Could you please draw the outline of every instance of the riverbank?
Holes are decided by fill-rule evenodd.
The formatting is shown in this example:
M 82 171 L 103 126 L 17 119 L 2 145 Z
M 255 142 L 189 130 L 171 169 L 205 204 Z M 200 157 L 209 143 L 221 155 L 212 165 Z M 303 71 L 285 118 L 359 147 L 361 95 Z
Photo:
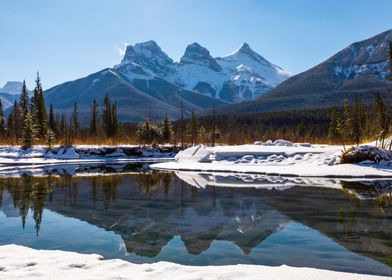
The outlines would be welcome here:
M 257 265 L 236 265 L 214 266 L 187 266 L 164 262 L 148 264 L 135 264 L 118 259 L 104 260 L 101 256 L 94 254 L 81 254 L 73 252 L 42 250 L 38 250 L 16 245 L 5 245 L 0 247 L 0 279 L 34 279 L 38 280 L 45 279 L 127 279 L 179 279 L 183 280 L 190 279 L 203 279 L 207 280 L 228 279 L 251 279 L 298 280 L 307 279 L 330 280 L 341 279 L 352 280 L 378 280 L 391 279 L 388 277 L 365 275 L 310 268 L 303 268 L 291 267 L 284 265 L 276 267 Z
M 88 163 L 111 162 L 153 161 L 157 159 L 173 159 L 179 150 L 177 147 L 169 145 L 165 146 L 158 146 L 154 147 L 150 146 L 125 145 L 113 146 L 102 146 L 80 145 L 74 146 L 57 146 L 52 148 L 48 148 L 44 146 L 37 146 L 24 150 L 19 146 L 0 146 L 0 166 L 18 166 L 41 165 L 67 164 Z
M 159 170 L 191 171 L 200 172 L 224 172 L 250 174 L 258 174 L 274 176 L 315 177 L 340 178 L 392 178 L 392 162 L 383 160 L 377 162 L 368 160 L 353 164 L 340 164 L 340 158 L 342 154 L 343 147 L 331 145 L 317 145 L 301 143 L 293 143 L 283 140 L 278 140 L 274 142 L 269 141 L 264 143 L 260 142 L 250 145 L 208 147 L 200 146 L 196 146 L 180 152 L 175 156 L 175 161 L 155 164 L 151 165 L 151 168 Z

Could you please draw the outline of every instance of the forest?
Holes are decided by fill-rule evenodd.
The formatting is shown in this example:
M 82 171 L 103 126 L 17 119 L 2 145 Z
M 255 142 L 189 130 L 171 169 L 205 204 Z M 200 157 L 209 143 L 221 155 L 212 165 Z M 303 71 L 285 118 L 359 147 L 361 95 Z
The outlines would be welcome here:
M 216 114 L 215 108 L 207 115 L 197 115 L 194 110 L 189 118 L 185 118 L 183 111 L 179 120 L 171 121 L 166 113 L 162 118 L 162 122 L 158 122 L 148 118 L 142 123 L 119 123 L 117 116 L 117 105 L 108 94 L 101 100 L 93 100 L 91 105 L 90 120 L 88 124 L 82 125 L 79 120 L 77 103 L 74 103 L 73 109 L 70 115 L 60 112 L 55 112 L 51 103 L 47 111 L 39 74 L 37 74 L 36 82 L 32 97 L 29 97 L 24 81 L 19 101 L 15 101 L 14 106 L 6 118 L 0 102 L 0 134 L 1 144 L 20 145 L 25 149 L 36 144 L 51 146 L 56 145 L 89 144 L 113 145 L 118 144 L 140 144 L 153 145 L 169 143 L 183 147 L 196 144 L 214 145 L 218 144 L 241 144 L 278 139 L 285 139 L 295 142 L 323 143 L 349 145 L 378 139 L 381 146 L 386 146 L 385 140 L 391 129 L 391 110 L 379 94 L 375 93 L 373 104 L 362 104 L 358 94 L 352 105 L 345 99 L 340 107 L 305 110 L 298 110 L 256 113 L 239 115 L 231 114 Z

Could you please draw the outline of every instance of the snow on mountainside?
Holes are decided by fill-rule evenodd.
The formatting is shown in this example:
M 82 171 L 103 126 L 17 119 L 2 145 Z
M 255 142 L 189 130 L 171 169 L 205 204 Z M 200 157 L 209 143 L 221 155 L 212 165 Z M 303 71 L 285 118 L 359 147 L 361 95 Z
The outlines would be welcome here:
M 387 55 L 389 42 L 392 41 L 392 29 L 391 29 L 364 40 L 356 42 L 351 44 L 321 63 L 306 71 L 289 78 L 281 83 L 270 92 L 253 101 L 245 102 L 241 104 L 235 104 L 228 107 L 222 108 L 225 112 L 229 111 L 233 113 L 246 113 L 284 110 L 317 108 L 331 106 L 342 106 L 344 100 L 346 99 L 352 102 L 358 94 L 363 103 L 372 104 L 376 93 L 380 93 L 386 103 L 392 104 L 392 98 L 390 91 L 392 84 L 388 78 L 391 73 L 389 73 L 388 55 Z
M 220 58 L 213 58 L 207 49 L 196 43 L 189 44 L 179 62 L 175 62 L 165 53 L 161 49 L 154 40 L 128 46 L 121 64 L 114 66 L 116 70 L 131 83 L 137 80 L 149 80 L 159 78 L 167 81 L 187 90 L 191 90 L 232 103 L 255 99 L 256 97 L 269 91 L 291 75 L 279 67 L 272 64 L 251 49 L 249 45 L 244 43 L 238 51 L 231 55 Z
M 13 94 L 19 94 L 21 93 L 22 85 L 23 85 L 22 82 L 16 81 L 9 81 L 1 88 L 0 86 L 0 92 L 4 93 Z

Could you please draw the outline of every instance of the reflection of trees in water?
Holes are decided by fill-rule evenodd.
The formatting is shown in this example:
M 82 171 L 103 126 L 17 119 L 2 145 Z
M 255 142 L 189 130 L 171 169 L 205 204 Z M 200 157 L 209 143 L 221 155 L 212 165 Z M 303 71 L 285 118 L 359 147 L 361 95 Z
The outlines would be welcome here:
M 39 233 L 45 201 L 47 197 L 50 199 L 50 194 L 53 189 L 53 184 L 51 176 L 44 178 L 34 178 L 30 176 L 23 176 L 20 178 L 16 178 L 2 179 L 1 181 L 0 194 L 1 192 L 0 207 L 2 203 L 3 193 L 6 189 L 11 194 L 14 207 L 18 209 L 21 217 L 22 227 L 25 228 L 27 215 L 30 209 L 32 212 L 32 216 L 35 222 L 35 228 L 37 235 Z
M 137 177 L 137 181 L 139 185 L 139 190 L 143 193 L 147 195 L 158 192 L 162 189 L 166 198 L 167 198 L 170 190 L 170 186 L 172 179 L 172 174 L 163 172 L 150 172 L 148 173 L 140 173 Z
M 342 186 L 344 191 L 352 197 L 354 197 L 359 200 L 376 200 L 376 205 L 381 213 L 385 213 L 386 208 L 391 208 L 392 204 L 392 181 L 388 180 L 383 180 L 381 181 L 359 181 L 355 182 L 349 181 L 341 181 Z

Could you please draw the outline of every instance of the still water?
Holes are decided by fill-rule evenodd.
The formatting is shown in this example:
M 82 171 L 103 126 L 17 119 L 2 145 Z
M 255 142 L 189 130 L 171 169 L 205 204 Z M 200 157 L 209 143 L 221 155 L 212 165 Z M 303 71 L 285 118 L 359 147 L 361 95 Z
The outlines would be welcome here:
M 189 173 L 164 173 L 149 170 L 148 165 L 133 164 L 118 166 L 70 166 L 29 171 L 23 176 L 6 177 L 0 178 L 0 244 L 17 244 L 39 249 L 53 249 L 100 254 L 107 258 L 120 258 L 137 263 L 167 261 L 190 265 L 256 264 L 302 266 L 369 274 L 392 275 L 392 182 L 346 182 L 334 181 L 332 186 L 322 181 L 315 184 L 306 181 L 241 175 L 220 175 Z

